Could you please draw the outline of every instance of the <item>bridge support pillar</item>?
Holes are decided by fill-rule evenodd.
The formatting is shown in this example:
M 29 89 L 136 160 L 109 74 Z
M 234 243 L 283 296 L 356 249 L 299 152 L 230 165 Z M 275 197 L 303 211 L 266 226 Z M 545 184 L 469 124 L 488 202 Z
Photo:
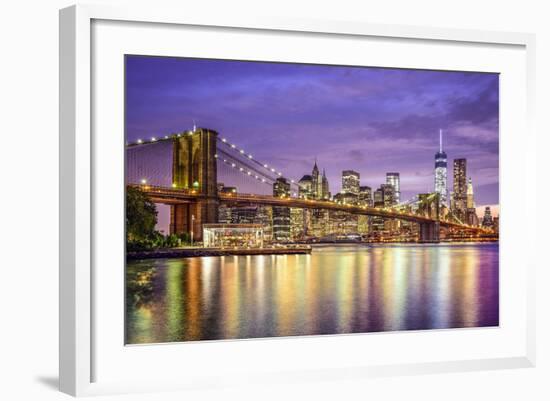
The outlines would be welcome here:
M 202 224 L 217 223 L 218 200 L 216 147 L 218 133 L 212 130 L 197 127 L 194 131 L 183 134 L 173 140 L 172 180 L 175 187 L 187 190 L 191 190 L 200 195 L 196 202 L 171 206 L 170 227 L 170 233 L 176 234 L 189 233 L 193 232 L 193 241 L 202 241 Z
M 419 223 L 420 232 L 419 233 L 419 242 L 424 243 L 436 243 L 440 242 L 440 236 L 439 234 L 440 230 L 440 226 L 439 222 L 433 222 L 429 223 L 425 222 L 423 223 Z
M 170 234 L 181 234 L 193 232 L 193 241 L 202 241 L 202 232 L 203 224 L 210 223 L 217 223 L 217 217 L 218 201 L 214 199 L 206 199 L 197 201 L 199 202 L 171 205 L 170 211 Z

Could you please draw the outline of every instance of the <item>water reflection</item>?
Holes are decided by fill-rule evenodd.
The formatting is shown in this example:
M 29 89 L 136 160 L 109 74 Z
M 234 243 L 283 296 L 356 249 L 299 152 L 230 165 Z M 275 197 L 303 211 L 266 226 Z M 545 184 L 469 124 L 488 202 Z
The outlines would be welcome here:
M 454 244 L 450 245 L 371 246 L 331 246 L 315 248 L 311 255 L 281 255 L 235 256 L 133 261 L 127 264 L 127 343 L 141 343 L 280 336 L 326 334 L 442 328 L 492 326 L 498 325 L 498 244 Z

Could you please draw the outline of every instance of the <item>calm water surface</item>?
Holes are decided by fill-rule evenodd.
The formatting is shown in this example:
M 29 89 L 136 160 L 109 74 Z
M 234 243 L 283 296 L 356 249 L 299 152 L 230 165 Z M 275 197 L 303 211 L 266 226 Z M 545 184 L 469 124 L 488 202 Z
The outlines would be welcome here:
M 498 326 L 499 306 L 498 243 L 485 244 L 383 245 L 366 246 L 356 245 L 315 247 L 311 255 L 232 256 L 132 261 L 127 263 L 127 309 L 126 342 L 131 344 L 142 343 L 305 335 L 490 326 Z

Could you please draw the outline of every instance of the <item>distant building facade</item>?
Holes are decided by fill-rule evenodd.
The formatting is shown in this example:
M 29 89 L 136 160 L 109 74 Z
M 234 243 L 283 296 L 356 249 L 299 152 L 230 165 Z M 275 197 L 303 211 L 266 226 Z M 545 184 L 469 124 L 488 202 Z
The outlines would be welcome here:
M 358 172 L 351 170 L 343 170 L 342 173 L 342 194 L 349 194 L 358 195 L 360 188 L 360 175 Z
M 282 206 L 273 206 L 272 218 L 273 224 L 273 241 L 278 242 L 289 242 L 291 237 L 290 225 L 290 208 Z M 273 185 L 273 197 L 289 197 L 291 188 L 290 183 L 286 178 L 280 177 L 276 179 Z
M 400 197 L 400 174 L 396 172 L 388 172 L 390 173 L 386 173 L 386 184 L 390 185 L 393 187 L 394 193 L 394 199 L 396 204 L 398 204 L 401 202 Z
M 459 159 L 454 159 L 453 168 L 453 208 L 452 212 L 462 221 L 464 221 L 466 216 L 467 202 L 467 193 L 466 168 L 467 162 L 465 158 L 461 158 Z
M 440 130 L 439 135 L 439 151 L 435 155 L 434 185 L 434 192 L 440 193 L 440 200 L 442 204 L 447 205 L 447 154 L 443 151 L 442 136 L 442 130 Z

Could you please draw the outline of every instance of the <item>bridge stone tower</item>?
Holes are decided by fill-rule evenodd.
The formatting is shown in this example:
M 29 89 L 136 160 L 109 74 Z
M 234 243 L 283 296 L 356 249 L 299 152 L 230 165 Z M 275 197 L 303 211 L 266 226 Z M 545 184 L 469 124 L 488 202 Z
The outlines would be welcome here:
M 426 217 L 436 220 L 435 222 L 419 222 L 419 242 L 432 243 L 440 241 L 440 225 L 439 221 L 440 217 L 440 194 L 436 192 L 435 193 L 425 194 L 419 194 L 419 206 L 418 213 Z
M 173 184 L 175 188 L 196 191 L 200 196 L 198 201 L 190 203 L 171 205 L 170 220 L 170 234 L 190 233 L 192 230 L 194 239 L 200 241 L 202 237 L 202 225 L 208 223 L 216 223 L 218 219 L 217 166 L 216 159 L 217 131 L 201 128 L 197 128 L 173 139 L 173 155 L 172 170 Z

